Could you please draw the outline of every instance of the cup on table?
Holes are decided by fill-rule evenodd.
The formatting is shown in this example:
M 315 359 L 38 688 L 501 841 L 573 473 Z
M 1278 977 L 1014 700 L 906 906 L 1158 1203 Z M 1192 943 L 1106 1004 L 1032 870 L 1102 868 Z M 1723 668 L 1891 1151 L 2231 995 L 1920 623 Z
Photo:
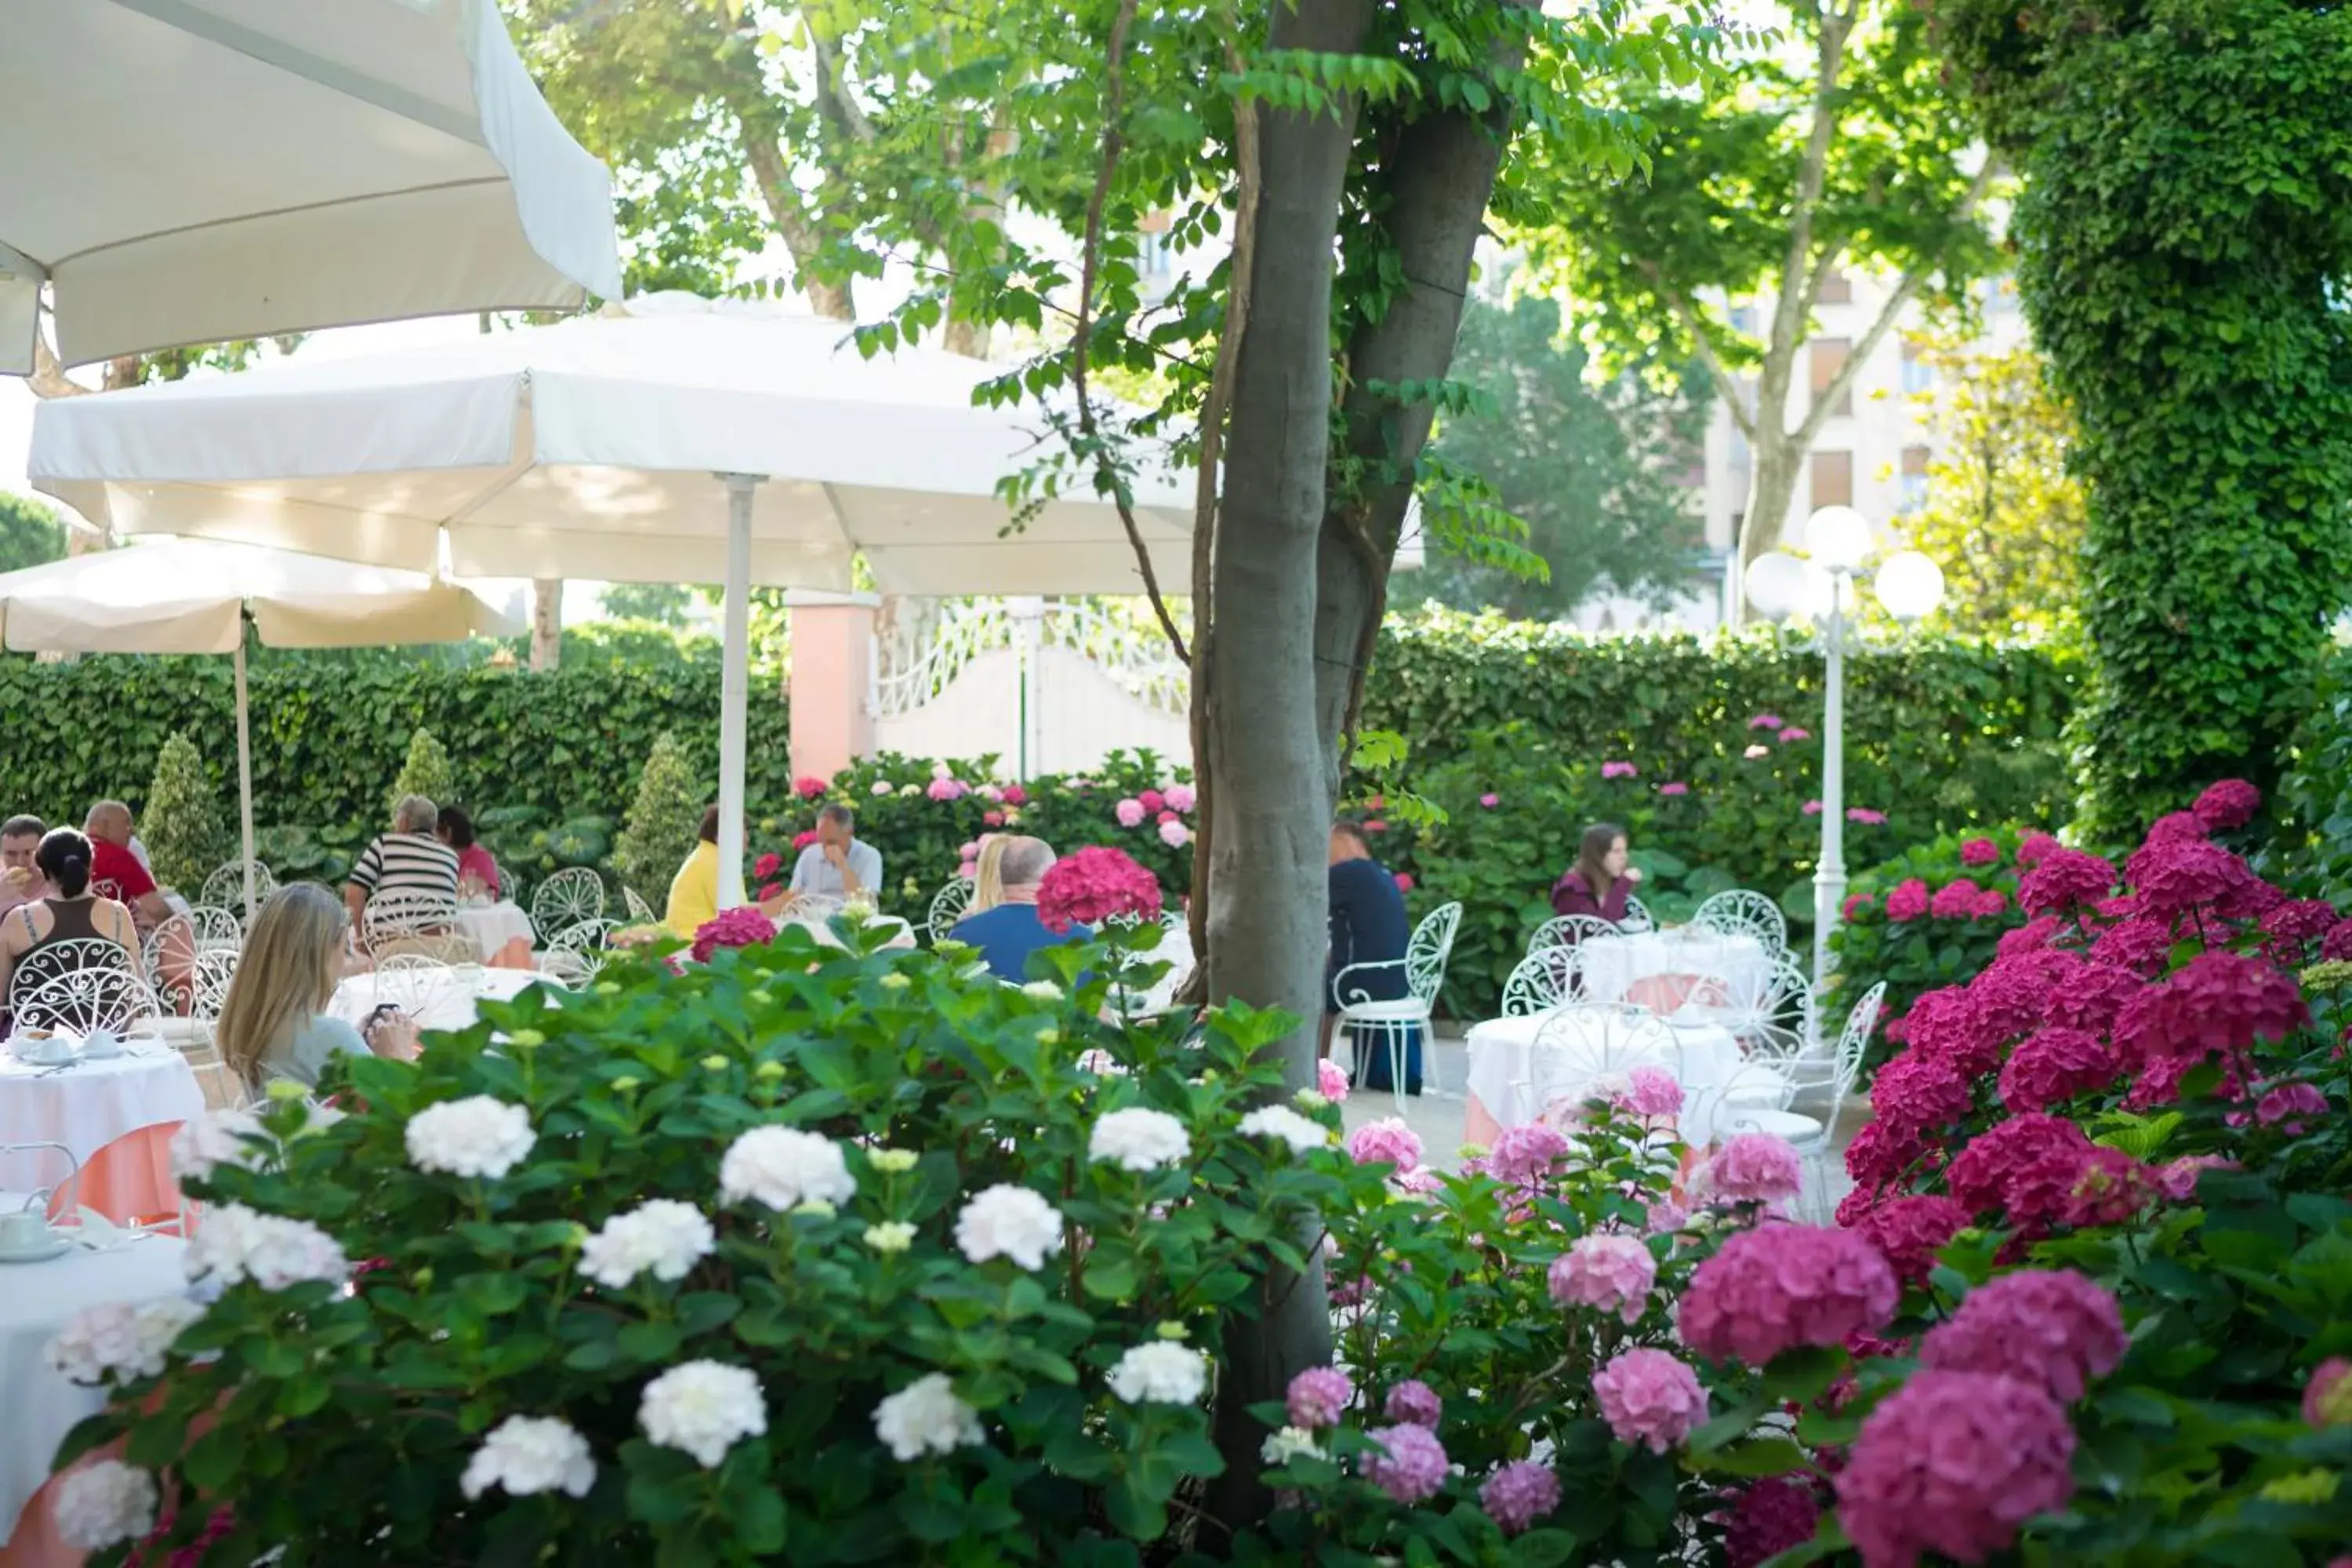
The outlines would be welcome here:
M 46 1244 L 50 1237 L 50 1228 L 46 1213 L 36 1208 L 20 1212 L 0 1214 L 0 1253 L 19 1253 L 30 1251 Z
M 47 1029 L 33 1029 L 17 1036 L 17 1054 L 20 1059 L 31 1065 L 41 1066 L 61 1065 L 74 1059 L 75 1041 Z
M 122 1043 L 112 1031 L 101 1027 L 91 1031 L 85 1038 L 81 1053 L 85 1059 L 103 1060 L 120 1057 L 123 1054 Z

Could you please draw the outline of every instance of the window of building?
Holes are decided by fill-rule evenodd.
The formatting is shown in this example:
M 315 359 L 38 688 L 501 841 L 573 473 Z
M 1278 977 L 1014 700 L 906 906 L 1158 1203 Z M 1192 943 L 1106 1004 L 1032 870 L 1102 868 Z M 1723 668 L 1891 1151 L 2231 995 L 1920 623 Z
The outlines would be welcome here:
M 1923 394 L 1931 390 L 1934 384 L 1934 374 L 1932 367 L 1922 353 L 1918 343 L 1906 337 L 1901 346 L 1901 382 L 1905 394 Z
M 1816 401 L 1826 393 L 1845 364 L 1851 352 L 1851 341 L 1842 338 L 1816 338 L 1809 343 L 1811 389 Z M 1831 410 L 1832 416 L 1847 416 L 1853 414 L 1852 386 L 1850 382 Z
M 1813 510 L 1833 505 L 1852 506 L 1853 495 L 1853 454 L 1848 451 L 1815 451 L 1811 458 L 1811 505 Z
M 1734 331 L 1744 335 L 1753 335 L 1756 330 L 1756 313 L 1753 305 L 1743 305 L 1736 308 L 1730 312 L 1730 323 Z
M 1852 283 L 1848 276 L 1833 268 L 1822 276 L 1815 300 L 1822 304 L 1844 304 L 1852 301 Z
M 1899 506 L 1902 512 L 1907 514 L 1918 511 L 1926 505 L 1928 483 L 1929 449 L 1924 446 L 1913 446 L 1903 448 L 1899 489 Z

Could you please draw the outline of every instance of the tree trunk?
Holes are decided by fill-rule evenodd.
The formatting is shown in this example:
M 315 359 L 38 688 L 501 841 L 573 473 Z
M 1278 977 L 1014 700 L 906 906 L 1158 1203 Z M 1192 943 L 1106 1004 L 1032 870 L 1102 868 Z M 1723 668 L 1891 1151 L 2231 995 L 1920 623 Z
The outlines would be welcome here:
M 1762 554 L 1780 544 L 1806 452 L 1798 442 L 1786 434 L 1781 405 L 1759 398 L 1755 437 L 1751 442 L 1750 484 L 1738 543 L 1742 574 Z
M 1211 776 L 1216 814 L 1210 868 L 1209 996 L 1318 1017 L 1328 943 L 1324 739 L 1316 722 L 1314 658 L 1317 541 L 1323 522 L 1333 375 L 1329 351 L 1332 270 L 1339 201 L 1350 157 L 1356 105 L 1350 100 L 1336 112 L 1265 112 L 1250 325 L 1240 348 L 1213 574 L 1220 650 L 1213 668 Z M 1214 1425 L 1226 1468 L 1208 1494 L 1212 1516 L 1234 1528 L 1263 1516 L 1271 1500 L 1257 1479 L 1264 1430 L 1247 1406 L 1281 1398 L 1291 1375 L 1329 1359 L 1328 1305 L 1318 1255 L 1297 1275 L 1272 1263 L 1254 1301 L 1229 1318 Z M 1273 8 L 1268 48 L 1353 54 L 1369 23 L 1371 0 L 1299 0 Z M 1316 1028 L 1309 1021 L 1277 1044 L 1289 1090 L 1314 1085 Z
M 529 665 L 533 671 L 551 671 L 559 666 L 561 650 L 562 581 L 559 579 L 538 579 L 532 585 L 531 642 Z

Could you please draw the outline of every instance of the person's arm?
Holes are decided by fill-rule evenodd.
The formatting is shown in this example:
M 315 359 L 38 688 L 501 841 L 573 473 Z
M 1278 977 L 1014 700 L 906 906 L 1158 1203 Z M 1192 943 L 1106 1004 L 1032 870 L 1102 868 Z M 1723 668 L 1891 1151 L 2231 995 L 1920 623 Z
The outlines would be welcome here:
M 352 867 L 344 886 L 344 897 L 354 931 L 364 933 L 363 919 L 366 903 L 382 876 L 381 838 L 370 842 Z
M 174 912 L 168 902 L 160 892 L 152 890 L 135 896 L 132 907 L 136 919 L 152 927 L 170 919 Z
M 843 882 L 843 897 L 846 899 L 854 897 L 865 890 L 865 884 L 858 872 L 859 850 L 865 847 L 860 841 L 853 840 L 851 844 L 841 851 L 835 863 Z

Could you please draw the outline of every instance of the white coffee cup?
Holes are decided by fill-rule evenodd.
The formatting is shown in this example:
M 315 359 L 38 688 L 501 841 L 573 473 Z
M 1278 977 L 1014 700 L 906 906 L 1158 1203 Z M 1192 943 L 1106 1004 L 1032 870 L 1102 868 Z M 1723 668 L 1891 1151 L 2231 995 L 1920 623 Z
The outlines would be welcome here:
M 91 1030 L 83 1042 L 82 1054 L 86 1059 L 100 1060 L 118 1057 L 122 1054 L 121 1042 L 111 1031 L 104 1028 Z
M 20 1253 L 32 1251 L 46 1244 L 50 1237 L 50 1229 L 46 1214 L 37 1210 L 0 1214 L 0 1253 Z

